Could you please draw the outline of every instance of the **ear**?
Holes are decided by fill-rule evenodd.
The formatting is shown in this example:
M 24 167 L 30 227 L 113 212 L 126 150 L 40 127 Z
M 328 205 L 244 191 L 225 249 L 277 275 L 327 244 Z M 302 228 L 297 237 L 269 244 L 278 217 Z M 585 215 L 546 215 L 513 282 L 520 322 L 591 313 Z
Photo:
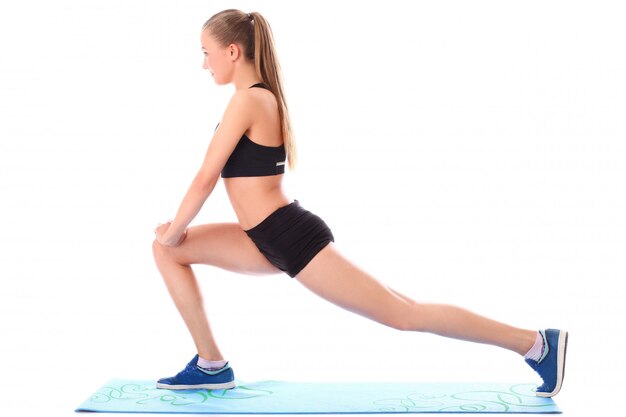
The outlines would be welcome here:
M 234 61 L 238 58 L 241 53 L 241 49 L 240 48 L 237 44 L 233 43 L 228 46 L 227 54 L 232 61 Z

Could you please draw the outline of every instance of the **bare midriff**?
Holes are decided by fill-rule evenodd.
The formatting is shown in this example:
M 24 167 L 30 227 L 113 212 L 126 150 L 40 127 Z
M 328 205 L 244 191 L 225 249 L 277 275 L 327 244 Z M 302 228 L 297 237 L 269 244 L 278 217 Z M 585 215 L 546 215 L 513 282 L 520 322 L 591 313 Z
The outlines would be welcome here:
M 252 177 L 241 177 L 223 178 L 225 188 L 240 225 L 243 230 L 248 230 L 259 224 L 268 216 L 278 208 L 288 205 L 293 201 L 287 197 L 282 188 L 282 181 L 284 174 L 279 175 Z

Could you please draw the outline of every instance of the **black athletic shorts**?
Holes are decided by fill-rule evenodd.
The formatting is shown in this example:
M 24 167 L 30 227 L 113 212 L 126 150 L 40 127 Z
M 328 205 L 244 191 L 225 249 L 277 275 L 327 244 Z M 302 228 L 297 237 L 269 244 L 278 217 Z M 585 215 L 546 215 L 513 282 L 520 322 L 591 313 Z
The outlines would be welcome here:
M 330 242 L 335 240 L 331 230 L 320 217 L 303 208 L 297 199 L 291 203 L 277 209 L 265 218 L 262 222 L 250 229 L 245 231 L 255 244 L 261 253 L 275 266 L 293 278 Z

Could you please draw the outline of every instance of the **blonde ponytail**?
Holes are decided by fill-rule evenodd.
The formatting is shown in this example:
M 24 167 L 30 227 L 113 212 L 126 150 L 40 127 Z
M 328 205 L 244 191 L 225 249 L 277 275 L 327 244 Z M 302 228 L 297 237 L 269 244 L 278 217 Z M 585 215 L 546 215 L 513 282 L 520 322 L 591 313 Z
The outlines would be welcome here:
M 297 153 L 295 141 L 284 91 L 281 68 L 275 50 L 275 46 L 270 25 L 262 15 L 257 12 L 245 13 L 239 10 L 227 9 L 214 15 L 203 25 L 202 30 L 209 30 L 213 37 L 225 46 L 235 42 L 243 47 L 246 58 L 254 62 L 257 75 L 270 89 L 277 99 L 283 137 L 289 169 L 294 171 L 297 164 Z

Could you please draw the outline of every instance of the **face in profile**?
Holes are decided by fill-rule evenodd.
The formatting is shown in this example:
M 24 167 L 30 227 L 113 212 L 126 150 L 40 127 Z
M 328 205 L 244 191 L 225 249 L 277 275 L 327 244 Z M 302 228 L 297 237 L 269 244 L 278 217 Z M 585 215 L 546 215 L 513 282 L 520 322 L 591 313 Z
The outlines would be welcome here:
M 202 50 L 204 57 L 202 69 L 208 69 L 215 81 L 219 85 L 228 84 L 231 80 L 234 67 L 234 59 L 237 55 L 237 50 L 233 56 L 232 46 L 222 47 L 207 30 L 206 30 L 201 33 L 201 42 Z

